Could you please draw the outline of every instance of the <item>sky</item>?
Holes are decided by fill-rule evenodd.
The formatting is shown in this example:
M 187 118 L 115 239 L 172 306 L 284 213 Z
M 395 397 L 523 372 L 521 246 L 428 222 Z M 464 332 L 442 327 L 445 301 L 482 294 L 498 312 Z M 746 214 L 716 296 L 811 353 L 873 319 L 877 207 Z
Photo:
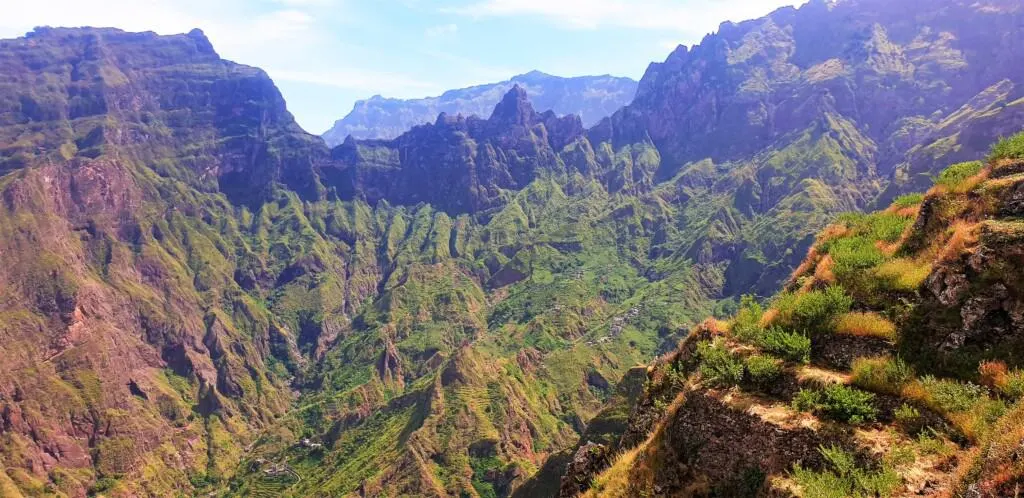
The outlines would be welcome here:
M 350 111 L 356 101 L 378 94 L 398 98 L 415 98 L 438 95 L 446 90 L 505 80 L 534 69 L 561 76 L 609 74 L 639 79 L 650 62 L 663 60 L 678 44 L 693 45 L 726 20 L 740 21 L 764 15 L 781 6 L 799 4 L 791 0 L 91 0 L 0 0 L 5 5 L 0 20 L 0 38 L 18 37 L 38 26 L 98 26 L 166 34 L 183 33 L 197 27 L 204 31 L 222 57 L 266 70 L 281 90 L 300 125 L 312 133 L 321 133 Z

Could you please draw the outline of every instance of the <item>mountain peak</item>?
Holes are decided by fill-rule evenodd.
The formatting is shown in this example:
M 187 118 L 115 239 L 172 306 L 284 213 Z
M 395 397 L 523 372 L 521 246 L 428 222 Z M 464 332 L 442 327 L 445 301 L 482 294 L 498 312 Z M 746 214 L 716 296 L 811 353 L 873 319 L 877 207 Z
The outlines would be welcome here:
M 528 92 L 516 83 L 505 95 L 502 100 L 495 108 L 491 116 L 491 121 L 509 124 L 522 125 L 527 125 L 535 119 L 537 114 L 529 100 Z

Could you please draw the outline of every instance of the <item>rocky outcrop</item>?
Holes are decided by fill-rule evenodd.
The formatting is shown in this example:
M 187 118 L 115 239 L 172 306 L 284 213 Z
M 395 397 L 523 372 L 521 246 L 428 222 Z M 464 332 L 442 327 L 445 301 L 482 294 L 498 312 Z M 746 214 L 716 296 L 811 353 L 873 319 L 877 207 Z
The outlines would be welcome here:
M 579 115 L 584 126 L 590 126 L 629 103 L 635 94 L 637 82 L 631 79 L 608 76 L 587 76 L 563 78 L 535 71 L 513 77 L 509 81 L 449 91 L 438 97 L 409 100 L 392 99 L 378 96 L 356 103 L 352 111 L 334 124 L 332 128 L 323 134 L 324 140 L 331 146 L 341 145 L 349 135 L 357 139 L 393 139 L 416 126 L 433 122 L 439 114 L 487 116 L 499 100 L 516 85 L 524 89 L 538 108 L 552 111 L 558 115 Z
M 561 480 L 561 486 L 558 494 L 559 498 L 572 498 L 589 489 L 594 478 L 611 464 L 611 454 L 606 446 L 598 444 L 588 443 L 579 448 L 569 463 Z

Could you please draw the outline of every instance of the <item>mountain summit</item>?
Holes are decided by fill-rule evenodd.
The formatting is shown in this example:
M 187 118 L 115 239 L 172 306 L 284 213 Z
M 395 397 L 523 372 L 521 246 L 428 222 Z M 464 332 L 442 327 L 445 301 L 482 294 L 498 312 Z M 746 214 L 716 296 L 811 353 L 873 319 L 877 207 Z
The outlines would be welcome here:
M 579 115 L 587 127 L 608 116 L 632 100 L 638 83 L 628 78 L 605 76 L 587 76 L 564 78 L 537 71 L 532 71 L 503 82 L 447 91 L 439 97 L 409 100 L 391 99 L 378 96 L 356 103 L 353 110 L 322 135 L 326 142 L 333 146 L 342 143 L 349 134 L 358 139 L 392 139 L 417 125 L 431 122 L 438 114 L 487 116 L 495 104 L 515 85 L 524 89 L 540 110 L 551 110 L 560 115 Z

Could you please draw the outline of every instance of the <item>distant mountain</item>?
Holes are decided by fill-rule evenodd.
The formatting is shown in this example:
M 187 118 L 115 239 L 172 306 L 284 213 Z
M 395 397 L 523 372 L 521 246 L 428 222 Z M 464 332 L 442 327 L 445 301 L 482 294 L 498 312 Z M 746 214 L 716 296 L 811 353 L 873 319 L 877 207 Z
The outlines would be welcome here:
M 559 115 L 580 115 L 585 126 L 590 126 L 613 113 L 633 99 L 638 83 L 630 78 L 607 76 L 586 76 L 565 78 L 534 71 L 502 82 L 448 91 L 438 97 L 408 100 L 385 98 L 378 95 L 370 99 L 357 102 L 353 110 L 322 135 L 330 146 L 341 144 L 349 134 L 358 139 L 389 139 L 397 137 L 414 126 L 434 121 L 440 113 L 487 116 L 506 93 L 516 85 L 522 87 L 538 110 L 552 110 Z

